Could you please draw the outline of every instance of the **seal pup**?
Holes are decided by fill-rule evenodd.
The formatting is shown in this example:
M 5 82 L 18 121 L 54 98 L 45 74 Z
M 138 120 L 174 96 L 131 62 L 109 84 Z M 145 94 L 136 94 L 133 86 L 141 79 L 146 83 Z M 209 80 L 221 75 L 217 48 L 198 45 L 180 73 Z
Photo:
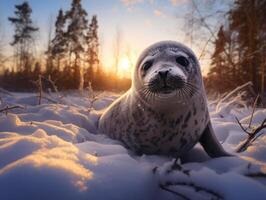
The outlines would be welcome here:
M 143 51 L 138 60 L 135 67 L 132 79 L 132 86 L 127 92 L 115 101 L 108 107 L 100 118 L 98 129 L 100 133 L 109 135 L 113 139 L 120 140 L 126 147 L 140 154 L 156 154 L 180 156 L 188 151 L 199 141 L 209 156 L 213 157 L 228 156 L 217 139 L 212 128 L 207 105 L 207 99 L 202 79 L 199 63 L 193 52 L 187 47 L 180 43 L 172 41 L 163 41 L 154 44 Z

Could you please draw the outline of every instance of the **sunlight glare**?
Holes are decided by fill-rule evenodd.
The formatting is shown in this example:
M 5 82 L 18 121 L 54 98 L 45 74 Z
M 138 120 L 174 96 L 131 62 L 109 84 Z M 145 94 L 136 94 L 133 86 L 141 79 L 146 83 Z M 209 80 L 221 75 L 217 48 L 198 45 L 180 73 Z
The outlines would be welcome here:
M 132 68 L 132 64 L 129 59 L 129 58 L 125 56 L 123 57 L 119 60 L 118 67 L 118 71 L 119 75 L 124 76 L 129 76 Z

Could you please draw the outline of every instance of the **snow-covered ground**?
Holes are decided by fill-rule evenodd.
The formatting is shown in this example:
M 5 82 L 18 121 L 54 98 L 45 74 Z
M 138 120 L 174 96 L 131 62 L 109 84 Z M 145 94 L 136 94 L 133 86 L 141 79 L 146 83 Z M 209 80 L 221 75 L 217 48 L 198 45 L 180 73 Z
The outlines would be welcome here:
M 0 200 L 78 200 L 82 199 L 115 200 L 133 200 L 204 199 L 266 199 L 266 136 L 261 136 L 244 152 L 234 157 L 229 157 L 209 159 L 199 145 L 189 153 L 185 164 L 173 166 L 174 158 L 155 156 L 137 156 L 127 150 L 117 141 L 112 140 L 105 136 L 96 134 L 97 121 L 103 109 L 118 97 L 114 94 L 102 94 L 100 99 L 94 102 L 92 110 L 88 97 L 72 93 L 61 99 L 62 104 L 56 104 L 43 100 L 42 104 L 38 106 L 38 99 L 32 94 L 23 94 L 13 93 L 13 96 L 6 95 L 1 98 L 1 109 L 6 106 L 19 105 L 23 107 L 9 111 L 8 114 L 0 113 Z M 252 108 L 237 108 L 224 103 L 218 107 L 214 104 L 210 105 L 211 118 L 217 136 L 227 151 L 233 152 L 239 143 L 247 137 L 235 120 L 235 115 L 243 124 L 248 123 Z M 253 124 L 259 124 L 266 116 L 266 110 L 258 109 L 254 115 Z

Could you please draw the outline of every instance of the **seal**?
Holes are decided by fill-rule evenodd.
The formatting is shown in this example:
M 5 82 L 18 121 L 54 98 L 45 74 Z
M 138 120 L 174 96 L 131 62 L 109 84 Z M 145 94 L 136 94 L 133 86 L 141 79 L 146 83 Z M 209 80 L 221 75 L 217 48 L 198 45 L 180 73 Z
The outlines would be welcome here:
M 209 156 L 213 157 L 228 156 L 216 138 L 211 125 L 207 104 L 207 99 L 202 79 L 199 63 L 193 52 L 187 47 L 180 43 L 172 41 L 163 41 L 154 44 L 143 51 L 138 60 L 135 67 L 132 79 L 132 86 L 127 92 L 111 104 L 104 112 L 99 121 L 99 125 L 98 129 L 100 133 L 109 135 L 113 139 L 120 140 L 126 147 L 140 154 L 156 154 L 181 156 L 192 148 L 199 141 Z

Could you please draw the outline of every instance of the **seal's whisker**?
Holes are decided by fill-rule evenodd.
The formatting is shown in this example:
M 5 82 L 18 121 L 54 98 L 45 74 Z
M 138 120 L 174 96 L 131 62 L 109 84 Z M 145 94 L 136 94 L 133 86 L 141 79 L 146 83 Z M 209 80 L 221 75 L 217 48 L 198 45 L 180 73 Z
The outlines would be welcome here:
M 190 97 L 192 97 L 194 93 L 193 90 L 194 89 L 190 87 L 186 87 L 187 96 Z
M 189 98 L 188 97 L 188 93 L 186 89 L 185 88 L 182 90 L 184 95 L 184 99 L 186 102 Z

